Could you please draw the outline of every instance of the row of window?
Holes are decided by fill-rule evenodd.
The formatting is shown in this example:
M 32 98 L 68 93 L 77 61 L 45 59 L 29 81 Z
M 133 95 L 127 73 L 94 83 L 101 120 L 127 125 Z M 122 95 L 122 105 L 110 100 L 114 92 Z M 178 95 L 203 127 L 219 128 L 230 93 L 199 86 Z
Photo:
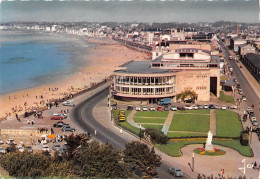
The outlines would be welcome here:
M 196 90 L 206 90 L 208 88 L 205 86 L 198 86 L 197 85 Z
M 124 87 L 116 86 L 115 89 L 117 92 L 118 93 L 124 94 L 141 95 L 152 95 L 156 94 L 154 95 L 167 94 L 173 94 L 171 93 L 175 92 L 175 87 L 158 88 L 134 88 Z

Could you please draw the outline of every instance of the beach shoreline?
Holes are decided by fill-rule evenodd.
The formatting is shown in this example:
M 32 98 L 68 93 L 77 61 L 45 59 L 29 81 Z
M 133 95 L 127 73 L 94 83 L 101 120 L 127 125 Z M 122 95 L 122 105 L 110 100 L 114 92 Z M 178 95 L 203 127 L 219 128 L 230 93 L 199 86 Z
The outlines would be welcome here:
M 17 115 L 23 115 L 26 111 L 28 112 L 38 108 L 45 107 L 47 103 L 51 100 L 56 99 L 61 99 L 65 97 L 70 94 L 74 94 L 85 89 L 89 88 L 97 83 L 102 81 L 112 75 L 112 74 L 116 67 L 127 62 L 131 60 L 145 60 L 147 55 L 143 53 L 132 50 L 116 42 L 111 39 L 105 38 L 84 38 L 80 37 L 80 40 L 85 40 L 90 47 L 87 48 L 89 52 L 81 54 L 85 49 L 83 45 L 82 51 L 77 51 L 81 57 L 80 61 L 84 64 L 79 67 L 74 73 L 66 76 L 62 79 L 54 80 L 56 81 L 47 82 L 41 85 L 32 88 L 26 89 L 21 90 L 4 95 L 0 96 L 0 119 L 5 120 L 3 119 L 13 118 Z M 73 58 L 69 60 L 73 60 Z

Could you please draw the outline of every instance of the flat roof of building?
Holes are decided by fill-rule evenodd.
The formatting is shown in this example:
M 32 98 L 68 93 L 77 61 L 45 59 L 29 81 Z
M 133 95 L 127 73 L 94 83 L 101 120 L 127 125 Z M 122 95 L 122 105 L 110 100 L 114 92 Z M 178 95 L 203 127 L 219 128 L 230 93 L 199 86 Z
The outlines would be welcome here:
M 125 67 L 125 69 L 117 70 L 114 72 L 119 73 L 129 73 L 146 74 L 153 74 L 168 73 L 172 73 L 172 71 L 165 69 L 150 68 L 150 65 L 151 61 L 134 61 L 130 63 L 129 63 L 122 67 Z
M 255 65 L 259 70 L 260 68 L 260 55 L 254 54 L 255 53 L 250 53 L 246 55 L 245 54 L 245 58 L 249 60 L 253 65 L 254 63 L 254 67 Z

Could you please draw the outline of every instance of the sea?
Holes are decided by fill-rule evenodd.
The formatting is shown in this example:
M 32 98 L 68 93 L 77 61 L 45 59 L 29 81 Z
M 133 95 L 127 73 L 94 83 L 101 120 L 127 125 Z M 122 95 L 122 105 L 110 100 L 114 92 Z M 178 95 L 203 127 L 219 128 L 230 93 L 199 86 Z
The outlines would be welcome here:
M 55 82 L 75 73 L 80 66 L 86 65 L 80 57 L 80 50 L 87 54 L 87 49 L 88 45 L 83 43 L 83 41 L 76 39 L 67 39 L 63 37 L 53 35 L 43 34 L 32 32 L 8 31 L 0 31 L 0 95 L 4 95 L 16 91 L 41 85 L 41 84 Z

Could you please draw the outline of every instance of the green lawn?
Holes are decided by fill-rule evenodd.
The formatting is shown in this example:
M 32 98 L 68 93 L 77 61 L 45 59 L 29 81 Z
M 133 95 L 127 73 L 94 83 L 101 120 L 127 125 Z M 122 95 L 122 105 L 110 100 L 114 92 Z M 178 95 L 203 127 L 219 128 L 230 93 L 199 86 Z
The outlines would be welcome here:
M 220 95 L 219 100 L 226 103 L 232 103 L 233 105 L 234 101 L 234 97 L 233 96 L 225 95 L 223 91 L 220 91 Z
M 113 110 L 113 113 L 115 121 L 117 125 L 122 127 L 127 130 L 137 135 L 139 135 L 140 131 L 140 129 L 133 126 L 126 121 L 124 122 L 119 122 L 118 120 L 118 116 L 119 110 Z M 126 110 L 125 112 L 125 116 L 127 120 L 127 117 L 131 111 Z
M 168 115 L 168 111 L 137 111 L 134 117 L 157 117 L 166 118 Z
M 162 130 L 163 126 L 164 125 L 159 125 L 145 124 L 140 125 L 145 128 L 149 128 L 156 129 L 160 131 Z
M 180 111 L 176 111 L 175 114 L 191 113 L 196 114 L 210 114 L 210 110 L 208 109 L 200 109 L 196 110 L 190 110 Z
M 135 124 L 136 123 L 155 123 L 164 124 L 165 120 L 165 118 L 163 119 L 158 118 L 160 119 L 157 118 L 148 118 L 134 117 Z
M 216 113 L 216 132 L 217 136 L 224 137 L 239 137 L 242 130 L 242 126 L 237 114 L 237 113 L 229 111 L 221 110 L 217 110 Z
M 204 132 L 208 132 L 209 130 L 210 115 L 201 115 L 183 114 L 176 114 L 175 112 L 175 114 L 172 121 L 170 126 L 169 131 L 185 131 Z
M 205 143 L 205 140 L 187 140 L 183 141 L 173 142 L 168 142 L 168 144 L 163 144 L 165 145 L 160 144 L 156 144 L 157 147 L 162 151 L 171 156 L 178 157 L 179 157 L 183 154 L 180 153 L 180 149 L 185 146 L 187 145 L 194 144 L 201 144 Z M 225 141 L 217 140 L 213 140 L 213 145 L 215 144 L 231 148 L 237 151 L 242 155 L 248 157 L 252 157 L 253 155 L 253 154 L 249 146 L 242 146 L 239 141 L 240 140 L 229 140 Z M 214 147 L 216 147 L 215 145 Z
M 213 144 L 217 144 L 223 146 L 231 148 L 237 151 L 242 155 L 248 157 L 252 157 L 253 155 L 251 148 L 249 146 L 245 146 L 241 145 L 239 140 L 226 140 L 228 141 L 222 140 L 213 140 Z
M 184 137 L 199 136 L 207 136 L 207 134 L 199 133 L 190 133 L 176 132 L 169 132 L 168 131 L 167 136 L 171 138 L 178 137 Z

